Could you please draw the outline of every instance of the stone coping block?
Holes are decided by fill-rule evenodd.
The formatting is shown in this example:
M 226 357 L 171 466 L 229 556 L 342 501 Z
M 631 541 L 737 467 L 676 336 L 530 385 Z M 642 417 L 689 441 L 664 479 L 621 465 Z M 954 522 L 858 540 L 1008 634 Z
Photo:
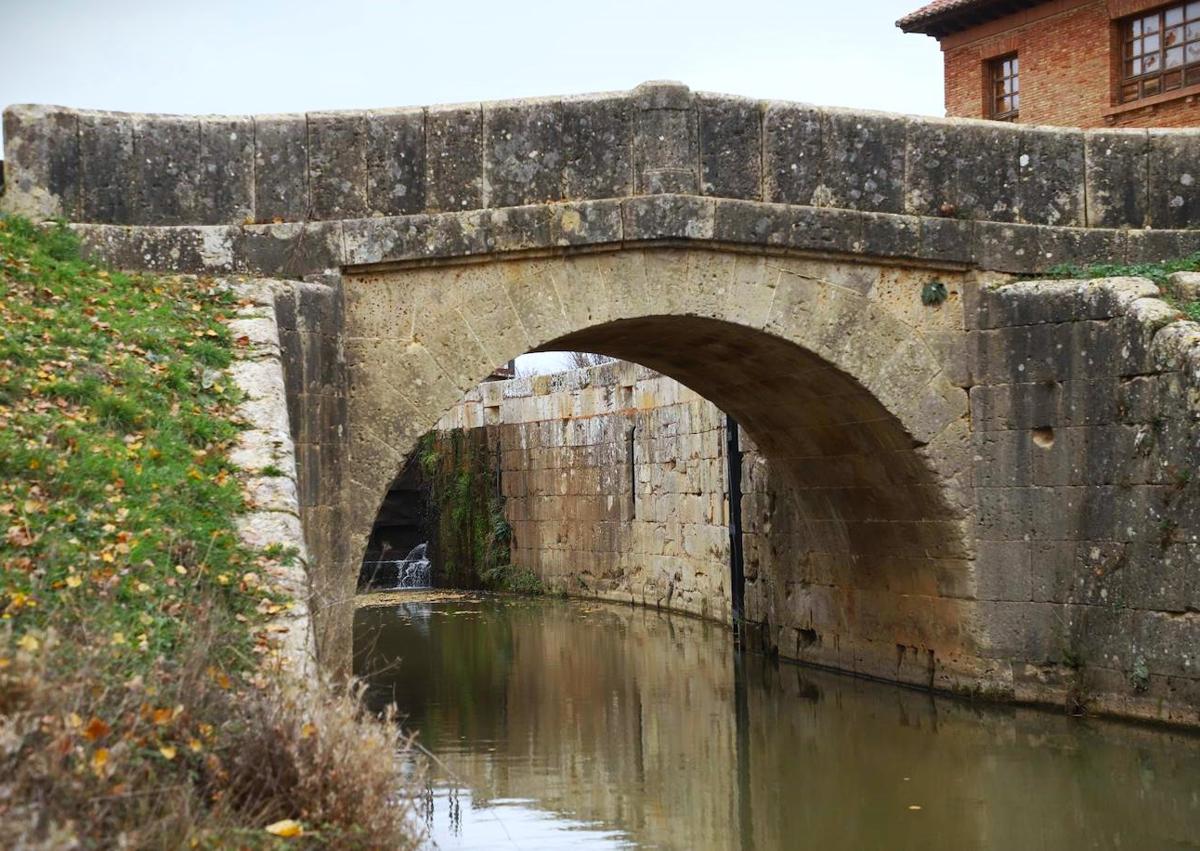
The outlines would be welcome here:
M 263 225 L 512 208 L 541 203 L 678 194 L 892 215 L 935 216 L 1027 226 L 1179 229 L 1200 228 L 1200 130 L 1082 130 L 882 113 L 696 92 L 677 82 L 648 82 L 631 91 L 453 105 L 280 115 L 188 116 L 109 112 L 43 105 L 13 105 L 3 113 L 7 186 L 2 207 L 34 217 L 62 217 L 73 222 L 116 225 Z

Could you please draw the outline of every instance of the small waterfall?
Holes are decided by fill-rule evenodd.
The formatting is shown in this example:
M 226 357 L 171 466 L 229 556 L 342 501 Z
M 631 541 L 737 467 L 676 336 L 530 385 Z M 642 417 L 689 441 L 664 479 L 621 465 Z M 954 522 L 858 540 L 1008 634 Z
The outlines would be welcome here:
M 383 560 L 364 563 L 364 568 L 369 568 L 373 579 L 372 586 L 381 590 L 417 589 L 430 588 L 430 561 L 427 555 L 427 543 L 423 542 L 414 547 L 402 560 Z M 394 580 L 389 584 L 384 584 L 394 576 Z
M 413 548 L 397 566 L 397 588 L 430 588 L 430 561 L 426 555 L 427 543 L 423 542 Z

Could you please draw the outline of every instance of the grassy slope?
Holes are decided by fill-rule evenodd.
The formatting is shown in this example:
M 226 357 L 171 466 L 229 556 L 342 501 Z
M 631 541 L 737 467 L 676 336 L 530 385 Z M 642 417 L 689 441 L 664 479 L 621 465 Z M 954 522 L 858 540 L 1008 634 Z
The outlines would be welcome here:
M 113 674 L 136 673 L 177 648 L 183 624 L 197 617 L 198 586 L 204 586 L 234 612 L 251 616 L 256 601 L 230 581 L 251 568 L 250 556 L 239 547 L 232 523 L 241 506 L 240 490 L 224 455 L 237 430 L 233 423 L 234 391 L 221 383 L 218 371 L 230 363 L 231 343 L 221 318 L 235 309 L 231 297 L 202 282 L 175 279 L 145 280 L 109 273 L 75 260 L 70 239 L 61 233 L 39 238 L 30 226 L 9 219 L 0 230 L 0 510 L 5 523 L 0 614 L 20 635 L 53 623 L 70 641 L 109 645 Z M 220 666 L 235 671 L 246 667 L 249 631 L 240 628 L 222 648 Z
M 0 222 L 0 670 L 0 846 L 41 841 L 54 848 L 76 837 L 85 847 L 109 845 L 121 834 L 138 846 L 261 844 L 280 841 L 263 829 L 272 820 L 292 817 L 309 828 L 301 842 L 408 844 L 402 809 L 377 800 L 398 787 L 390 757 L 391 734 L 378 725 L 353 720 L 353 705 L 344 698 L 296 699 L 258 663 L 267 641 L 264 619 L 282 603 L 268 590 L 264 570 L 278 554 L 248 552 L 238 541 L 233 524 L 243 498 L 226 453 L 236 436 L 236 394 L 219 371 L 231 361 L 234 343 L 221 321 L 237 308 L 232 295 L 207 279 L 122 276 L 80 261 L 71 234 L 61 229 L 43 232 L 16 218 Z M 355 784 L 345 760 L 380 762 L 378 770 L 355 765 Z M 364 797 L 383 819 L 354 802 Z

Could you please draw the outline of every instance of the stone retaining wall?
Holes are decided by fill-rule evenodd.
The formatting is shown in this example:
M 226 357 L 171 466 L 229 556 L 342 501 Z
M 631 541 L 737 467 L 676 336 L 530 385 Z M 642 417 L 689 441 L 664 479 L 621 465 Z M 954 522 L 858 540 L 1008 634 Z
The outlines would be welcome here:
M 550 590 L 671 608 L 729 622 L 731 618 L 728 513 L 725 461 L 725 416 L 715 406 L 676 381 L 631 363 L 620 362 L 597 367 L 480 385 L 438 424 L 438 430 L 487 428 L 500 453 L 505 515 L 512 527 L 512 563 L 532 570 Z
M 988 626 L 990 655 L 1011 665 L 1014 694 L 1021 699 L 1065 703 L 1118 714 L 1191 723 L 1200 722 L 1200 328 L 1162 300 L 1149 280 L 1110 279 L 1092 282 L 1062 281 L 1021 282 L 983 290 L 973 318 L 972 418 L 976 504 L 977 597 L 980 621 Z

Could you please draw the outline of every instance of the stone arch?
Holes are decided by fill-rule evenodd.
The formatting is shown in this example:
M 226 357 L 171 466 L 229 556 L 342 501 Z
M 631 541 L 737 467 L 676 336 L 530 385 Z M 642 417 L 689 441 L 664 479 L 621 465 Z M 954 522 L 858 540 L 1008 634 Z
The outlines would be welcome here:
M 486 262 L 360 272 L 344 278 L 345 350 L 350 392 L 343 511 L 349 576 L 388 485 L 419 437 L 496 366 L 530 350 L 565 348 L 595 351 L 642 363 L 692 387 L 736 418 L 762 451 L 781 497 L 762 525 L 767 528 L 753 591 L 747 590 L 748 618 L 770 625 L 770 640 L 786 654 L 893 679 L 932 681 L 936 658 L 949 670 L 974 652 L 968 599 L 971 595 L 970 501 L 961 474 L 968 437 L 966 392 L 949 379 L 944 339 L 962 326 L 957 277 L 941 273 L 955 296 L 939 313 L 919 309 L 918 273 L 885 267 L 716 250 L 662 246 L 549 257 L 489 258 Z

